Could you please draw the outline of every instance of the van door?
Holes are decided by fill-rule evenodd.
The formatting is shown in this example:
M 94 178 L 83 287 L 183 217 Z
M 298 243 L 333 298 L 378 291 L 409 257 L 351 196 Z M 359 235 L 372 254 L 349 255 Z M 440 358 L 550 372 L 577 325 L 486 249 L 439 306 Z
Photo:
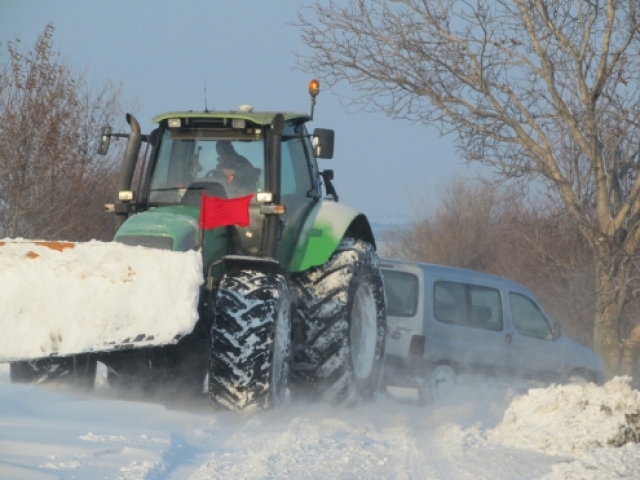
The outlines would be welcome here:
M 502 300 L 500 290 L 495 287 L 434 278 L 433 286 L 433 307 L 430 316 L 428 331 L 428 356 L 432 361 L 448 360 L 459 366 L 461 371 L 475 373 L 500 374 L 507 366 L 508 359 L 507 334 L 504 328 Z
M 382 267 L 387 305 L 387 331 L 386 356 L 408 357 L 412 335 L 423 335 L 422 290 L 422 271 L 417 268 L 402 265 L 392 268 L 385 268 L 383 263 Z
M 513 328 L 509 362 L 516 372 L 525 376 L 551 381 L 557 380 L 562 370 L 563 364 L 562 344 L 553 338 L 551 324 L 535 301 L 524 294 L 510 291 L 509 293 L 510 317 Z

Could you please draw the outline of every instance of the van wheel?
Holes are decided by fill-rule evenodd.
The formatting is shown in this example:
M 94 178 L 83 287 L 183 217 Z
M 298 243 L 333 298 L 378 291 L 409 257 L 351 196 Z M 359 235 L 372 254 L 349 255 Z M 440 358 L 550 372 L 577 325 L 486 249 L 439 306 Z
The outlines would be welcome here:
M 418 394 L 420 403 L 424 404 L 441 399 L 446 398 L 454 392 L 458 384 L 458 376 L 455 371 L 450 365 L 445 364 L 441 364 L 435 366 L 426 379 L 418 382 Z
M 572 385 L 585 386 L 589 383 L 594 382 L 595 384 L 594 378 L 588 370 L 581 369 L 583 370 L 578 370 L 573 372 L 568 376 L 567 383 Z

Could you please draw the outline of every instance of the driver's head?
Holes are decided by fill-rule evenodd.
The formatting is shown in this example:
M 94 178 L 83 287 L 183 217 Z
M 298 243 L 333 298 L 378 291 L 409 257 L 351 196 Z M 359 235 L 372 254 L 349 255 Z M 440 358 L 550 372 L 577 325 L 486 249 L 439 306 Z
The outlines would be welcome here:
M 220 155 L 227 155 L 233 153 L 235 151 L 230 141 L 228 140 L 220 140 L 216 142 L 216 150 L 219 156 Z

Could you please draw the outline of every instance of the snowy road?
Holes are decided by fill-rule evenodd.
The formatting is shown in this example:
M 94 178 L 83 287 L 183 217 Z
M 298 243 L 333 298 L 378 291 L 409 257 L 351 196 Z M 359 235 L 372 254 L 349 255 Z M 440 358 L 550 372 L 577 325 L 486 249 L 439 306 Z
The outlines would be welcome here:
M 88 397 L 39 387 L 9 384 L 7 365 L 0 365 L 0 479 L 142 479 L 303 478 L 489 479 L 585 478 L 637 478 L 640 471 L 640 447 L 634 444 L 618 449 L 601 449 L 579 457 L 555 456 L 543 452 L 541 448 L 518 449 L 508 436 L 534 438 L 514 431 L 516 423 L 499 435 L 500 442 L 490 440 L 515 394 L 505 387 L 488 386 L 462 390 L 445 404 L 418 407 L 412 390 L 394 390 L 391 396 L 382 396 L 375 404 L 355 410 L 336 409 L 323 405 L 292 405 L 276 411 L 249 416 L 210 411 L 205 403 L 188 411 L 174 411 L 157 404 L 112 399 L 101 374 L 97 390 Z

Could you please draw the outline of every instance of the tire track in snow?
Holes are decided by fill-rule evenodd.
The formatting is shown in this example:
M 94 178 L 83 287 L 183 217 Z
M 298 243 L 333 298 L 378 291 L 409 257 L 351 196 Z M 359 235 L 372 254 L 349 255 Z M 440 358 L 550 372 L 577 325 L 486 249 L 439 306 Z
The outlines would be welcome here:
M 412 430 L 415 440 L 416 447 L 411 451 L 408 457 L 407 462 L 409 468 L 410 478 L 421 479 L 446 480 L 461 480 L 473 477 L 457 468 L 456 463 L 451 454 L 452 444 L 448 441 L 443 441 L 443 427 L 440 428 L 426 427 L 421 422 L 416 426 Z M 448 449 L 446 452 L 441 445 Z
M 444 439 L 441 430 L 450 422 L 446 415 L 442 419 L 442 412 L 432 405 L 424 407 L 418 406 L 418 398 L 415 390 L 407 388 L 386 388 L 383 402 L 388 402 L 389 410 L 397 412 L 389 416 L 387 422 L 398 425 L 403 425 L 405 438 L 401 445 L 405 451 L 404 460 L 404 473 L 408 479 L 458 480 L 470 477 L 463 475 L 451 460 L 451 456 L 442 449 L 452 449 L 448 439 Z

